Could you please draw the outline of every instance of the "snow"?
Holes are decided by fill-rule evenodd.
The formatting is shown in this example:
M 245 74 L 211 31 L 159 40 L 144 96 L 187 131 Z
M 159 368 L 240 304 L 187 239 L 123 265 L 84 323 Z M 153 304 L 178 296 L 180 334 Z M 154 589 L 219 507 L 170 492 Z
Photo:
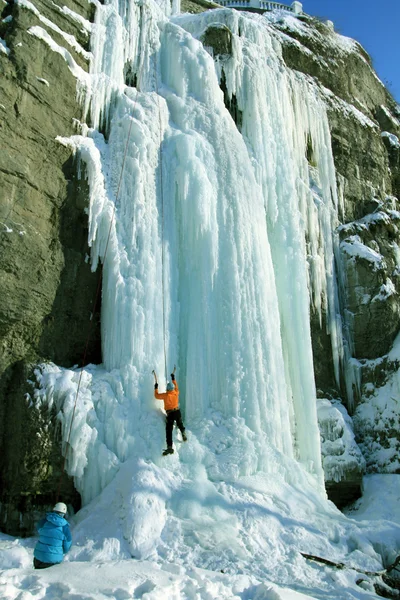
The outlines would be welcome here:
M 47 86 L 49 86 L 50 85 L 48 81 L 45 79 L 40 77 L 36 77 L 37 80 Z
M 338 226 L 338 231 L 348 233 L 364 232 L 369 230 L 371 226 L 380 224 L 388 226 L 394 221 L 399 220 L 400 214 L 398 211 L 387 209 L 387 211 L 380 210 L 366 215 L 358 220 Z M 388 202 L 391 197 L 387 197 Z M 381 202 L 378 206 L 382 206 Z
M 57 10 L 62 13 L 66 15 L 81 25 L 82 29 L 81 31 L 88 33 L 91 33 L 92 29 L 92 23 L 77 13 L 73 11 L 68 7 L 64 5 L 62 7 L 51 1 L 52 6 Z
M 5 41 L 1 37 L 0 39 L 0 52 L 2 52 L 7 55 L 11 54 L 10 53 L 10 50 L 7 45 Z
M 33 12 L 39 19 L 42 23 L 57 33 L 79 54 L 83 56 L 86 60 L 90 60 L 92 56 L 91 53 L 86 51 L 82 47 L 77 41 L 75 37 L 70 34 L 66 33 L 48 19 L 42 15 L 40 13 L 34 5 L 28 0 L 16 0 L 16 4 L 17 4 Z M 39 29 L 38 27 L 32 27 L 29 31 Z
M 400 123 L 398 119 L 391 114 L 391 113 L 385 105 L 380 105 L 380 107 L 384 112 L 387 117 L 392 123 L 395 127 L 399 127 L 400 125 Z
M 391 146 L 392 146 L 395 148 L 400 148 L 400 143 L 399 138 L 395 135 L 386 131 L 381 133 L 381 136 L 384 137 L 388 138 L 389 141 Z
M 379 359 L 381 364 L 385 358 L 387 375 L 382 385 L 364 389 L 360 404 L 357 407 L 353 419 L 356 429 L 362 433 L 363 440 L 360 447 L 366 459 L 369 472 L 390 473 L 398 472 L 400 465 L 399 457 L 400 445 L 397 433 L 400 427 L 399 415 L 400 411 L 400 371 L 397 366 L 400 354 L 400 339 L 398 335 L 394 342 L 392 349 L 387 356 Z M 392 282 L 388 279 L 381 289 L 380 294 L 375 297 L 373 301 L 384 301 L 396 292 Z M 379 365 L 379 361 L 365 361 L 372 369 L 375 363 Z M 385 442 L 381 443 L 381 436 L 385 432 Z
M 389 297 L 394 295 L 398 293 L 397 292 L 395 286 L 389 277 L 388 279 L 387 277 L 386 281 L 381 287 L 378 295 L 375 296 L 372 300 L 372 302 L 379 301 L 386 301 Z
M 73 75 L 80 81 L 83 87 L 85 87 L 87 83 L 88 79 L 88 74 L 77 64 L 68 50 L 61 46 L 56 43 L 47 32 L 46 30 L 39 26 L 33 26 L 29 28 L 28 33 L 44 41 L 54 51 L 60 54 L 64 59 Z
M 358 258 L 366 261 L 371 264 L 372 268 L 374 271 L 383 269 L 385 265 L 384 257 L 380 253 L 365 245 L 358 235 L 354 235 L 341 242 L 340 247 L 343 252 L 354 259 Z
M 103 553 L 93 562 L 82 556 L 75 558 L 84 542 L 84 536 L 94 536 L 120 500 L 110 493 L 111 505 L 104 499 L 103 513 L 94 505 L 90 510 L 91 522 L 84 532 L 79 524 L 79 514 L 72 518 L 73 548 L 62 564 L 40 571 L 31 570 L 35 538 L 20 539 L 0 534 L 0 583 L 3 600 L 54 599 L 97 600 L 134 598 L 219 600 L 304 600 L 316 598 L 364 600 L 377 597 L 371 585 L 380 578 L 362 576 L 366 583 L 362 587 L 355 582 L 361 578 L 356 569 L 379 571 L 382 566 L 373 547 L 380 547 L 387 565 L 395 561 L 394 551 L 385 553 L 384 548 L 397 548 L 400 540 L 399 510 L 400 477 L 396 475 L 370 475 L 363 478 L 363 497 L 343 515 L 332 509 L 325 516 L 325 526 L 322 530 L 324 510 L 298 488 L 286 487 L 286 496 L 274 495 L 281 486 L 258 479 L 258 491 L 250 503 L 249 488 L 244 480 L 232 508 L 238 517 L 242 511 L 243 522 L 237 523 L 236 534 L 242 532 L 243 539 L 254 546 L 254 556 L 247 568 L 236 546 L 231 562 L 224 557 L 213 569 L 199 566 L 197 548 L 217 534 L 206 527 L 212 523 L 211 514 L 216 508 L 212 503 L 206 504 L 200 486 L 187 491 L 186 501 L 191 497 L 198 500 L 198 511 L 191 529 L 197 536 L 192 538 L 193 547 L 186 547 L 186 560 L 179 556 L 179 547 L 174 540 L 179 534 L 178 523 L 164 535 L 171 545 L 171 560 L 139 560 L 121 557 L 112 561 L 112 550 L 117 544 L 117 538 L 103 540 Z M 303 559 L 299 551 L 346 563 L 350 568 L 340 571 Z M 235 530 L 221 520 L 220 533 L 227 546 L 235 541 Z M 203 506 L 204 540 L 199 529 L 200 506 Z M 259 563 L 260 551 L 266 546 L 271 549 Z M 271 554 L 275 566 L 271 570 Z M 187 517 L 188 530 L 192 524 Z M 365 589 L 368 584 L 372 591 Z
M 347 118 L 351 118 L 356 119 L 365 127 L 369 127 L 373 129 L 378 129 L 378 125 L 375 123 L 361 111 L 352 104 L 345 101 L 341 98 L 337 96 L 329 89 L 322 86 L 322 92 L 328 104 L 331 104 L 336 110 L 340 110 Z
M 332 55 L 353 53 L 358 52 L 360 45 L 353 39 L 334 32 L 334 30 L 325 23 L 325 29 L 323 33 L 316 28 L 313 22 L 307 22 L 299 19 L 295 16 L 283 12 L 275 11 L 264 13 L 263 17 L 280 30 L 293 32 L 301 37 L 315 40 L 322 46 L 329 47 Z
M 342 403 L 337 400 L 319 399 L 317 402 L 319 423 L 321 434 L 321 451 L 323 459 L 323 464 L 326 482 L 338 482 L 345 478 L 347 472 L 357 471 L 361 474 L 365 472 L 365 460 L 359 448 L 356 443 L 351 419 Z
M 66 468 L 82 498 L 83 508 L 72 519 L 74 545 L 63 564 L 33 575 L 28 566 L 35 540 L 4 540 L 2 583 L 4 600 L 43 598 L 233 598 L 266 600 L 304 598 L 364 599 L 373 595 L 357 585 L 357 569 L 377 571 L 394 560 L 400 541 L 400 526 L 394 522 L 358 522 L 340 513 L 325 496 L 310 327 L 310 308 L 322 319 L 325 308 L 338 386 L 344 369 L 350 389 L 354 376 L 342 332 L 335 260 L 340 250 L 337 232 L 339 202 L 324 95 L 310 78 L 285 68 L 280 43 L 266 18 L 224 9 L 171 17 L 169 2 L 98 3 L 92 31 L 90 74 L 81 69 L 70 54 L 39 25 L 28 30 L 63 57 L 75 78 L 88 123 L 78 124 L 82 134 L 57 140 L 75 153 L 78 171 L 89 183 L 88 228 L 92 270 L 103 264 L 102 311 L 101 315 L 103 364 L 67 369 L 51 363 L 38 365 L 30 409 L 53 409 L 60 424 Z M 329 429 L 339 436 L 325 444 L 328 469 L 334 480 L 343 477 L 344 463 L 363 467 L 345 411 L 327 400 L 319 410 Z M 162 390 L 175 362 L 188 443 L 175 433 L 175 454 L 164 459 L 165 413 L 153 397 L 153 368 Z M 206 27 L 227 25 L 233 34 L 233 56 L 216 63 L 200 42 Z M 378 268 L 382 257 L 353 236 L 343 248 Z M 305 561 L 300 551 L 347 562 L 352 568 L 340 573 Z M 220 85 L 223 70 L 229 97 L 235 96 L 242 118 L 240 131 L 226 108 Z M 124 84 L 126 65 L 135 76 L 136 88 Z M 39 435 L 48 433 L 49 423 L 43 422 Z M 306 150 L 311 143 L 313 156 L 309 164 Z

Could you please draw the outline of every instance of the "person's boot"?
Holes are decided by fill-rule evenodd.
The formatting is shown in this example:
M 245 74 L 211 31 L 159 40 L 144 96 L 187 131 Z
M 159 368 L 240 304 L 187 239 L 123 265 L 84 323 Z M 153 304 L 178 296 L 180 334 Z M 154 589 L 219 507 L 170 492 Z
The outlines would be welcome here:
M 182 435 L 182 439 L 185 443 L 187 441 L 187 437 L 185 432 L 183 432 Z
M 162 456 L 165 456 L 169 454 L 173 454 L 174 453 L 174 449 L 170 446 L 168 446 L 167 449 L 164 450 L 162 454 L 164 455 Z

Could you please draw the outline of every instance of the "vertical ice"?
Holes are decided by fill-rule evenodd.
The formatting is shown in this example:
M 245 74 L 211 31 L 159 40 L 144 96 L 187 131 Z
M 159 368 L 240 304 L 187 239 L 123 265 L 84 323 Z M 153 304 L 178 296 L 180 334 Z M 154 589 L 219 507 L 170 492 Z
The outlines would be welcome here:
M 88 169 L 90 184 L 90 239 L 93 265 L 104 261 L 102 317 L 103 359 L 107 373 L 92 395 L 99 421 L 90 420 L 95 434 L 84 442 L 89 448 L 101 444 L 111 453 L 110 468 L 145 448 L 136 419 L 151 409 L 151 369 L 156 366 L 164 385 L 165 370 L 176 361 L 187 425 L 200 436 L 202 425 L 213 413 L 248 430 L 255 451 L 244 468 L 247 474 L 269 469 L 266 448 L 272 448 L 290 461 L 295 456 L 314 476 L 323 489 L 310 328 L 310 303 L 321 316 L 323 298 L 328 308 L 328 325 L 336 350 L 338 377 L 341 345 L 334 270 L 334 237 L 337 197 L 328 125 L 324 105 L 311 81 L 286 69 L 278 42 L 265 18 L 221 10 L 170 18 L 155 2 L 112 2 L 98 6 L 93 38 L 93 64 L 86 104 L 94 128 L 87 138 L 77 136 L 67 142 L 79 148 Z M 216 63 L 198 40 L 209 23 L 226 24 L 233 33 L 233 56 Z M 240 132 L 228 112 L 218 83 L 223 68 L 229 93 L 235 95 L 244 118 Z M 96 481 L 97 463 L 87 451 L 85 471 Z M 82 483 L 88 500 L 95 494 L 85 485 L 83 473 Z M 311 146 L 312 167 L 306 157 Z M 95 130 L 106 131 L 107 139 Z

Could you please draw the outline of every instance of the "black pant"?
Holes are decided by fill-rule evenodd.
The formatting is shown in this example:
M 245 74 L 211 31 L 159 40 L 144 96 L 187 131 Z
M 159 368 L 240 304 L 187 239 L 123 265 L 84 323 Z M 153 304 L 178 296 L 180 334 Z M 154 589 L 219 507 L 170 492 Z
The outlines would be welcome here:
M 57 563 L 49 563 L 43 562 L 38 559 L 35 556 L 34 558 L 34 568 L 37 569 L 42 569 L 54 566 L 54 564 L 59 564 Z
M 167 412 L 166 423 L 166 437 L 167 447 L 172 447 L 172 436 L 174 421 L 176 423 L 182 434 L 185 432 L 185 428 L 182 419 L 181 413 L 179 409 Z

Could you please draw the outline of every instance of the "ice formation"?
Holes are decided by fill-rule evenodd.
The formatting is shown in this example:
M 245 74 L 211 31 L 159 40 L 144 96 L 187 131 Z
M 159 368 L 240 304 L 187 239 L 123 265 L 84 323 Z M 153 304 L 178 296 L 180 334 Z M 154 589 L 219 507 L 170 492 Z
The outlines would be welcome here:
M 338 202 L 328 123 L 323 98 L 311 80 L 284 67 L 279 39 L 265 18 L 223 9 L 196 15 L 170 15 L 169 3 L 111 1 L 98 7 L 92 31 L 92 63 L 89 77 L 79 70 L 68 51 L 52 44 L 40 27 L 30 29 L 63 56 L 78 79 L 78 91 L 85 105 L 91 129 L 61 142 L 71 146 L 85 165 L 90 188 L 89 237 L 93 270 L 103 262 L 102 317 L 103 365 L 68 370 L 47 364 L 37 371 L 41 386 L 36 399 L 57 407 L 62 424 L 68 472 L 73 475 L 85 505 L 102 494 L 98 507 L 108 503 L 107 486 L 111 481 L 123 500 L 123 533 L 133 556 L 148 556 L 155 550 L 167 518 L 165 502 L 183 518 L 195 519 L 197 511 L 172 501 L 183 485 L 202 490 L 204 497 L 216 498 L 219 481 L 227 485 L 245 476 L 277 476 L 288 483 L 312 487 L 324 496 L 310 329 L 310 307 L 321 316 L 325 308 L 338 380 L 343 352 L 334 260 L 338 245 L 334 232 Z M 181 391 L 181 405 L 190 439 L 167 464 L 160 457 L 164 435 L 164 418 L 152 395 L 152 368 L 157 369 L 162 389 L 175 362 Z M 210 26 L 226 25 L 232 33 L 232 56 L 213 58 L 200 42 L 203 32 Z M 220 84 L 223 70 L 229 96 L 235 97 L 243 118 L 239 129 L 225 106 Z M 223 510 L 213 515 L 222 528 Z

